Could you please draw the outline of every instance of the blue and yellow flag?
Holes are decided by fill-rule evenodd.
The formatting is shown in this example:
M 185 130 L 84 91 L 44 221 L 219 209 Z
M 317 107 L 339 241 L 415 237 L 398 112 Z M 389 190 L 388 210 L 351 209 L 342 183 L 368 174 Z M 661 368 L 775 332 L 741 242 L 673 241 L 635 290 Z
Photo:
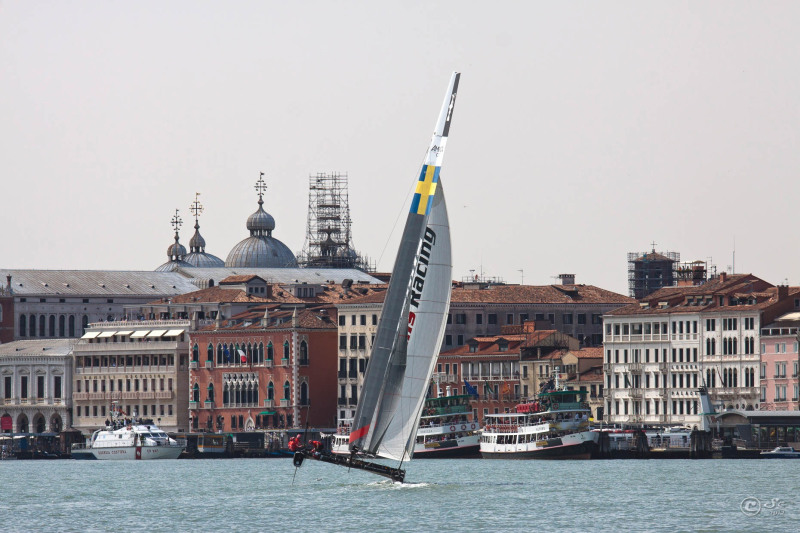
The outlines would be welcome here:
M 439 178 L 440 166 L 423 165 L 412 202 L 410 212 L 416 214 L 425 215 L 428 213 L 433 200 Z

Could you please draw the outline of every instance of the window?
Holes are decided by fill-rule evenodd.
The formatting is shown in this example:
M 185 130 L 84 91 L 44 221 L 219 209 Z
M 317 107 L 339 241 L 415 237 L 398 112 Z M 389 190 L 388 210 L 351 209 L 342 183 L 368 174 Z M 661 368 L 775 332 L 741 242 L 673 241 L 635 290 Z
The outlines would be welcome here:
M 346 318 L 344 315 L 340 315 L 338 320 L 339 326 L 345 326 L 346 324 Z
M 601 324 L 602 322 L 602 315 L 600 314 L 592 314 L 591 317 L 591 323 L 596 325 L 597 324 Z
M 506 324 L 514 324 L 514 315 L 512 314 L 507 314 L 506 320 Z
M 376 314 L 373 314 L 372 317 L 372 325 L 377 325 L 378 323 L 378 318 Z
M 445 345 L 447 346 L 451 346 L 452 344 L 452 335 L 448 334 L 446 335 L 445 336 Z
M 456 324 L 466 324 L 466 315 L 462 313 L 455 315 L 456 320 Z
M 360 315 L 360 325 L 364 326 L 367 324 L 366 315 Z
M 462 335 L 458 335 L 457 338 L 458 345 L 460 346 L 464 344 L 464 336 Z
M 573 324 L 573 315 L 571 314 L 563 314 L 562 316 L 562 320 L 563 324 L 568 325 Z
M 581 313 L 583 314 L 577 314 L 577 324 L 580 325 L 585 325 L 586 323 L 586 314 Z
M 355 326 L 356 324 L 356 315 L 354 314 L 355 315 L 351 315 L 351 325 Z
M 339 338 L 339 349 L 344 351 L 347 347 L 347 335 L 340 335 Z
M 290 354 L 290 349 L 289 342 L 285 340 L 283 347 L 283 357 L 284 359 L 288 359 Z
M 475 318 L 476 318 L 476 324 L 480 325 L 481 324 L 483 323 L 483 315 L 481 314 L 477 314 Z M 0 318 L 1 320 L 1 315 Z
M 497 314 L 488 314 L 487 321 L 489 325 L 496 325 L 497 323 Z

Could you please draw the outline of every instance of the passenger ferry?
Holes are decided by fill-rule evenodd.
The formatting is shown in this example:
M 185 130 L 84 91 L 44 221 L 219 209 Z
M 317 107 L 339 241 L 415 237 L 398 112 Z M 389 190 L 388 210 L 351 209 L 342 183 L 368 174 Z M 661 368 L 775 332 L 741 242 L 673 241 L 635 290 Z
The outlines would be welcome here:
M 487 415 L 480 442 L 480 453 L 485 458 L 514 459 L 589 459 L 599 440 L 599 434 L 589 429 L 590 409 L 585 400 L 586 391 L 559 390 L 557 378 L 555 384 L 551 390 L 541 393 L 536 401 L 518 405 L 516 413 L 510 413 Z
M 469 395 L 456 395 L 429 399 L 425 401 L 416 438 L 413 458 L 444 458 L 480 456 L 480 427 L 472 417 Z M 339 455 L 349 455 L 349 437 L 352 420 L 345 420 L 340 423 L 336 434 L 332 435 L 332 453 Z
M 72 459 L 93 460 L 140 460 L 163 459 L 176 459 L 186 447 L 185 443 L 171 438 L 150 420 L 137 420 L 134 413 L 134 418 L 128 422 L 116 417 L 103 429 L 96 430 L 86 444 L 78 443 L 72 445 L 71 453 Z
M 470 403 L 471 395 L 455 395 L 429 399 L 425 402 L 416 436 L 416 441 L 414 449 L 414 458 L 445 458 L 475 456 L 480 456 L 480 428 L 473 418 Z

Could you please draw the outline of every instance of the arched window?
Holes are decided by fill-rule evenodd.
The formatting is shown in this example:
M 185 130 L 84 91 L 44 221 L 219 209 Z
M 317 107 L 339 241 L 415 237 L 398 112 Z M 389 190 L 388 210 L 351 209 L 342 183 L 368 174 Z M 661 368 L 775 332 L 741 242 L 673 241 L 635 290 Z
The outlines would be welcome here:
M 241 388 L 240 384 L 236 384 L 235 387 L 235 396 L 234 400 L 237 405 L 241 403 Z
M 268 400 L 274 400 L 274 386 L 272 381 L 271 380 L 268 384 L 267 391 Z
M 284 342 L 283 349 L 283 357 L 284 359 L 288 359 L 290 354 L 290 349 L 288 340 Z
M 266 360 L 272 362 L 274 358 L 274 350 L 272 342 L 270 341 L 267 346 L 267 353 Z
M 308 386 L 306 382 L 301 383 L 300 394 L 300 405 L 308 405 Z
M 49 318 L 49 336 L 51 337 L 55 337 L 56 335 L 56 324 L 55 315 L 50 315 Z
M 288 380 L 284 383 L 284 399 L 289 400 L 290 398 L 290 384 Z
M 207 387 L 207 401 L 214 403 L 214 388 L 213 383 L 209 383 Z
M 20 315 L 19 329 L 19 333 L 20 337 L 26 337 L 27 333 L 27 316 L 25 315 Z
M 39 320 L 39 337 L 45 337 L 46 331 L 46 320 L 44 315 L 40 315 Z
M 32 314 L 29 319 L 29 336 L 31 337 L 35 337 L 36 335 L 36 316 Z
M 194 362 L 198 362 L 199 360 L 199 348 L 198 346 L 195 342 L 192 347 L 192 361 Z
M 64 315 L 60 315 L 59 318 L 59 336 L 61 337 L 65 337 L 66 335 L 66 319 Z
M 217 348 L 217 364 L 220 365 L 223 363 L 223 350 L 222 345 L 218 343 Z
M 223 406 L 227 406 L 228 405 L 230 400 L 229 397 L 229 386 L 226 382 L 223 388 Z
M 304 364 L 307 365 L 308 363 L 308 347 L 307 343 L 304 339 L 300 344 L 300 364 Z
M 195 402 L 199 402 L 199 384 L 195 383 L 192 390 L 192 401 Z
M 89 322 L 88 316 L 83 314 L 82 319 L 82 330 L 81 335 L 85 334 L 85 331 L 88 326 Z
M 69 319 L 68 325 L 69 331 L 69 337 L 75 337 L 75 316 L 70 314 Z
M 207 361 L 212 362 L 213 362 L 214 358 L 214 350 L 213 345 L 209 342 L 207 349 Z
M 258 385 L 256 382 L 253 386 L 253 396 L 252 400 L 254 405 L 258 407 L 259 400 L 259 396 Z
M 264 361 L 264 346 L 262 341 L 258 346 L 258 363 L 263 365 Z

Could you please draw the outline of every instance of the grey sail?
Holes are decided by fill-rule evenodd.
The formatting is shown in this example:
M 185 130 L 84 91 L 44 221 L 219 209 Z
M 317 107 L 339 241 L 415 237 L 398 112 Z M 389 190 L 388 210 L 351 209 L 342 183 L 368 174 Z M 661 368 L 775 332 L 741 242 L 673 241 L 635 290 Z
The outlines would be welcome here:
M 406 223 L 385 300 L 350 437 L 350 449 L 366 454 L 402 460 L 410 459 L 420 413 L 444 332 L 445 320 L 449 306 L 452 274 L 450 235 L 444 196 L 439 176 L 457 92 L 460 73 L 453 73 L 429 148 L 418 178 L 416 191 Z

